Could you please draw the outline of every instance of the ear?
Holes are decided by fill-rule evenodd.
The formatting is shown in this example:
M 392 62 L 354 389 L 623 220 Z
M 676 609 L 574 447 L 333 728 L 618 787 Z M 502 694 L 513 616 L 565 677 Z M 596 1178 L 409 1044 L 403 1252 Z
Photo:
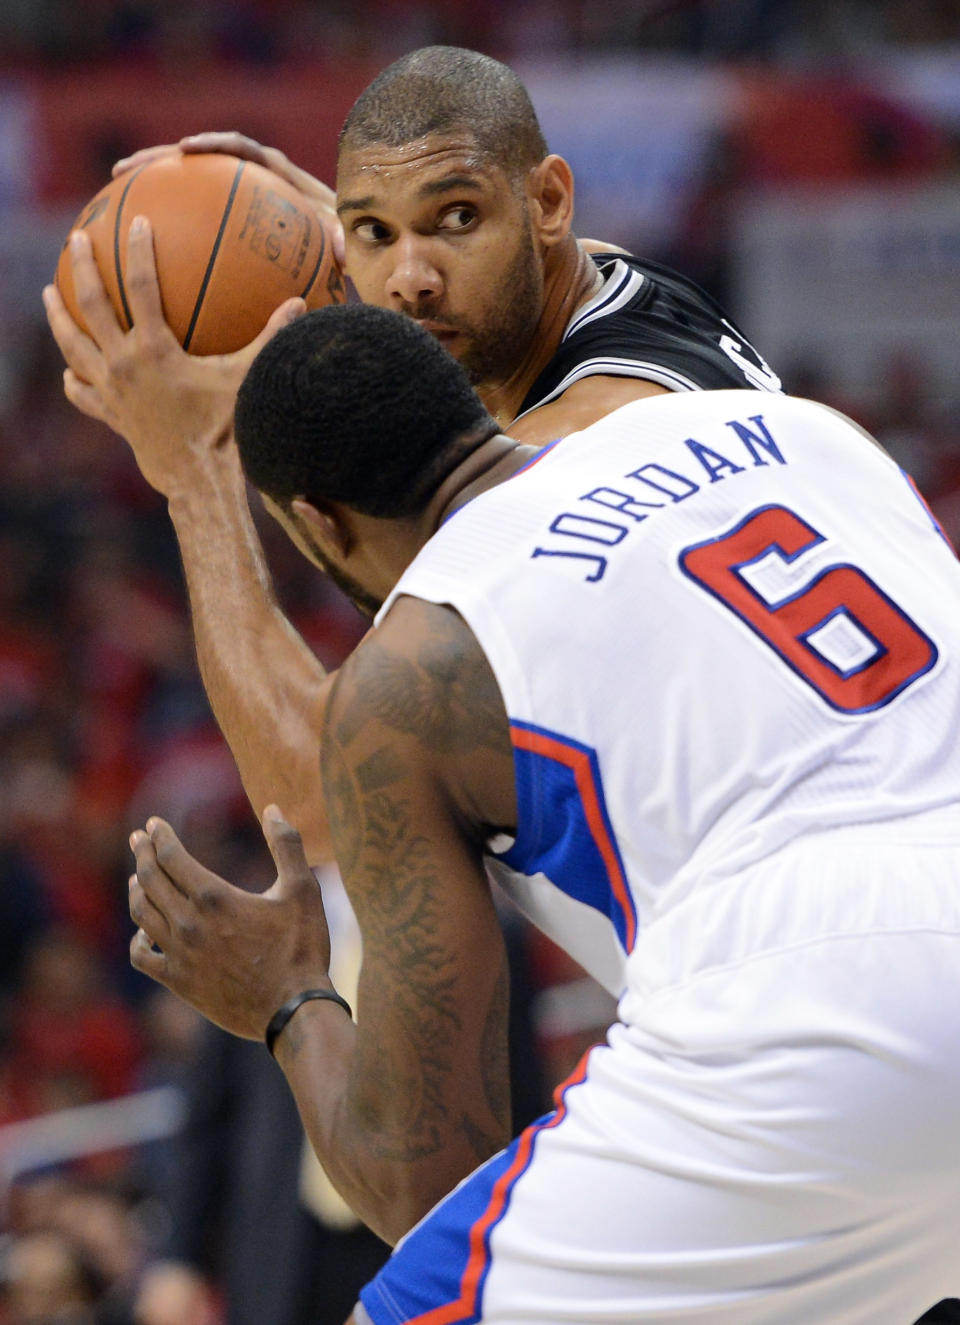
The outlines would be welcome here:
M 309 529 L 319 544 L 331 548 L 341 557 L 345 557 L 349 551 L 352 542 L 349 531 L 336 506 L 326 504 L 318 506 L 302 498 L 294 498 L 291 502 L 290 509 L 295 518 L 303 522 Z
M 528 174 L 526 187 L 535 233 L 545 247 L 551 247 L 563 241 L 569 233 L 573 218 L 574 192 L 574 182 L 571 168 L 563 158 L 555 154 L 550 154 Z

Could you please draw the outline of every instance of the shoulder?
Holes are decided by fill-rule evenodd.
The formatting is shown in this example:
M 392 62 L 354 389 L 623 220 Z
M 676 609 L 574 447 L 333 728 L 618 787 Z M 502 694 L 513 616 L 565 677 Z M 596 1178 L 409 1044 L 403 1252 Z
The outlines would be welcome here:
M 668 387 L 642 377 L 591 374 L 573 383 L 555 399 L 531 410 L 510 426 L 510 436 L 529 445 L 544 445 L 591 426 L 622 406 L 636 400 L 667 393 Z
M 491 822 L 501 823 L 513 800 L 502 793 L 503 782 L 512 791 L 512 755 L 507 714 L 493 671 L 477 639 L 461 616 L 450 607 L 403 594 L 392 604 L 382 623 L 369 633 L 340 670 L 328 702 L 324 743 L 324 777 L 335 777 L 334 762 L 337 758 L 355 771 L 380 765 L 383 775 L 401 777 L 422 794 L 428 789 L 449 802 L 455 813 L 481 837 Z
M 590 255 L 604 276 L 602 288 L 572 315 L 557 350 L 524 399 L 517 417 L 550 403 L 579 382 L 590 377 L 636 378 L 675 391 L 728 389 L 747 387 L 779 391 L 780 382 L 760 354 L 711 296 L 686 277 L 664 266 L 623 253 L 597 253 Z
M 480 644 L 461 616 L 453 608 L 402 593 L 391 606 L 382 623 L 370 632 L 341 668 L 330 697 L 329 709 L 332 715 L 349 703 L 362 702 L 368 713 L 396 731 L 414 733 L 420 740 L 439 743 L 463 734 L 468 721 L 455 702 L 466 682 L 489 670 Z M 430 703 L 440 697 L 446 701 L 440 709 Z

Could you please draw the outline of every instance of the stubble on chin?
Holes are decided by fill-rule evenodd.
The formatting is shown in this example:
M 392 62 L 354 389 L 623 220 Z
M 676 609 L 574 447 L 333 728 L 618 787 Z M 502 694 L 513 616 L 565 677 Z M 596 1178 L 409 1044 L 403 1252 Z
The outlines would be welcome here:
M 527 232 L 519 246 L 513 262 L 501 280 L 484 321 L 470 331 L 468 346 L 459 361 L 474 388 L 491 388 L 499 385 L 511 377 L 527 355 L 539 323 L 543 302 L 543 277 L 535 252 L 532 236 Z
M 328 559 L 310 530 L 304 523 L 298 521 L 298 528 L 301 536 L 307 544 L 321 569 L 364 617 L 372 621 L 383 605 L 383 601 L 369 593 L 353 579 Z

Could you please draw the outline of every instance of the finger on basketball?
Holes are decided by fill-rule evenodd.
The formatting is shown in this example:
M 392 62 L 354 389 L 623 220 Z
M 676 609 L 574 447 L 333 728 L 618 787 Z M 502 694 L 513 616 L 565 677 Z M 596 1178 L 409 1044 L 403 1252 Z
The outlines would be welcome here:
M 56 287 L 50 284 L 43 290 L 43 300 L 50 329 L 65 360 L 76 376 L 85 382 L 91 381 L 102 361 L 102 356 L 94 341 L 81 330 L 68 312 Z
M 177 147 L 185 154 L 216 152 L 234 156 L 263 166 L 296 187 L 322 209 L 322 218 L 335 230 L 337 226 L 335 191 L 302 168 L 296 165 L 279 149 L 265 146 L 238 131 L 214 131 L 190 135 L 181 139 Z M 339 263 L 345 261 L 341 227 L 341 235 L 334 238 L 334 249 Z
M 275 168 L 268 158 L 272 155 L 282 155 L 237 131 L 207 131 L 183 137 L 178 144 L 179 149 L 186 154 L 195 153 L 217 152 L 235 156 L 271 168 Z
M 345 233 L 342 224 L 338 220 L 333 229 L 332 243 L 335 256 L 337 261 L 341 267 L 345 266 L 346 259 L 345 238 Z
M 146 217 L 139 215 L 134 217 L 129 229 L 127 243 L 126 290 L 133 326 L 152 331 L 166 327 L 157 276 L 152 229 Z
M 119 160 L 112 166 L 111 177 L 116 178 L 160 158 L 169 155 L 180 155 L 180 148 L 178 144 L 164 144 L 138 150 L 129 156 Z
M 92 243 L 104 289 L 120 328 L 127 329 L 145 317 L 158 334 L 152 348 L 169 348 L 162 327 L 167 325 L 184 350 L 198 356 L 228 355 L 245 348 L 260 334 L 272 313 L 287 299 L 300 296 L 311 308 L 345 300 L 346 294 L 335 252 L 332 218 L 315 223 L 316 207 L 299 190 L 262 165 L 221 152 L 183 154 L 179 148 L 151 160 L 104 187 L 81 211 L 74 226 Z M 136 374 L 141 337 L 116 343 L 127 348 L 127 362 L 116 359 L 76 304 L 70 245 L 60 255 L 55 279 L 65 304 L 75 321 L 101 344 L 109 367 Z M 149 217 L 154 251 L 143 250 L 144 265 L 138 266 L 136 233 L 130 234 L 131 218 Z M 128 295 L 128 260 L 133 252 L 135 269 L 147 273 L 136 320 Z M 162 300 L 163 322 L 154 316 Z
M 342 229 L 336 214 L 336 196 L 334 190 L 294 163 L 279 149 L 265 146 L 238 131 L 201 133 L 183 138 L 178 145 L 184 154 L 212 152 L 230 155 L 253 162 L 266 168 L 298 189 L 314 204 L 322 221 L 330 228 L 334 253 L 339 264 L 343 265 L 345 258 L 345 248 Z
M 263 346 L 281 329 L 299 319 L 306 311 L 306 303 L 300 298 L 294 298 L 287 301 L 274 311 L 263 330 L 247 348 L 246 352 L 252 362 Z
M 73 231 L 69 242 L 75 295 L 77 306 L 95 344 L 106 351 L 120 343 L 125 333 L 119 322 L 106 293 L 93 253 L 89 237 L 84 231 Z

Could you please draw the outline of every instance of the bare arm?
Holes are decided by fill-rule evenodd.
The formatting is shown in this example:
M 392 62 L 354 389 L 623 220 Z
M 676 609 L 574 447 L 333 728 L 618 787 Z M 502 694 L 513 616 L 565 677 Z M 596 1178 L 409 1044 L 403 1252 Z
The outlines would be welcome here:
M 231 432 L 235 394 L 250 362 L 271 334 L 300 310 L 299 300 L 282 307 L 254 343 L 234 355 L 199 358 L 184 353 L 163 321 L 149 230 L 131 233 L 128 253 L 128 289 L 134 327 L 125 333 L 106 298 L 85 235 L 80 238 L 74 259 L 75 287 L 92 338 L 84 335 L 66 312 L 56 290 L 48 287 L 44 297 L 51 327 L 69 366 L 65 375 L 65 393 L 79 409 L 107 423 L 127 440 L 148 483 L 166 496 L 182 554 L 200 667 L 214 713 L 235 757 L 248 796 L 258 815 L 270 802 L 281 802 L 303 833 L 311 862 L 329 859 L 329 841 L 323 813 L 317 750 L 326 680 L 323 668 L 278 607 L 247 501 L 246 490 Z
M 371 1205 L 396 1212 L 395 1233 L 408 1226 L 509 1137 L 509 1092 L 506 1037 L 508 981 L 504 947 L 481 856 L 486 829 L 477 800 L 493 777 L 498 787 L 512 787 L 512 764 L 506 719 L 498 689 L 475 640 L 460 619 L 446 609 L 405 598 L 392 611 L 390 625 L 372 633 L 343 669 L 328 703 L 322 762 L 335 849 L 362 933 L 364 955 L 359 988 L 358 1033 L 347 1098 L 333 1135 L 310 1085 L 323 1070 L 326 1052 L 306 1017 L 279 1041 L 278 1055 L 321 1156 L 336 1153 L 335 1182 L 366 1166 L 375 1179 Z
M 217 722 L 230 747 L 248 797 L 259 818 L 267 804 L 281 803 L 289 820 L 300 832 L 311 865 L 330 860 L 332 853 L 320 782 L 319 749 L 324 707 L 331 679 L 278 605 L 262 549 L 247 502 L 245 483 L 234 446 L 212 452 L 189 488 L 170 498 L 168 507 L 181 551 L 200 673 Z
M 495 682 L 470 632 L 450 610 L 404 598 L 344 666 L 328 704 L 324 751 L 324 778 L 336 850 L 361 929 L 363 954 L 356 1027 L 329 1001 L 305 1002 L 279 1037 L 275 1051 L 295 1096 L 315 1151 L 344 1198 L 381 1236 L 393 1242 L 459 1180 L 508 1140 L 507 975 L 503 942 L 481 859 L 488 823 L 512 815 L 512 764 L 506 718 Z M 162 823 L 134 836 L 139 876 L 131 885 L 131 914 L 141 929 L 131 948 L 134 965 L 165 984 L 232 1032 L 259 1038 L 275 1008 L 301 989 L 326 986 L 329 951 L 319 898 L 292 830 L 267 815 L 264 826 L 278 866 L 279 880 L 266 895 L 243 894 L 197 865 Z

